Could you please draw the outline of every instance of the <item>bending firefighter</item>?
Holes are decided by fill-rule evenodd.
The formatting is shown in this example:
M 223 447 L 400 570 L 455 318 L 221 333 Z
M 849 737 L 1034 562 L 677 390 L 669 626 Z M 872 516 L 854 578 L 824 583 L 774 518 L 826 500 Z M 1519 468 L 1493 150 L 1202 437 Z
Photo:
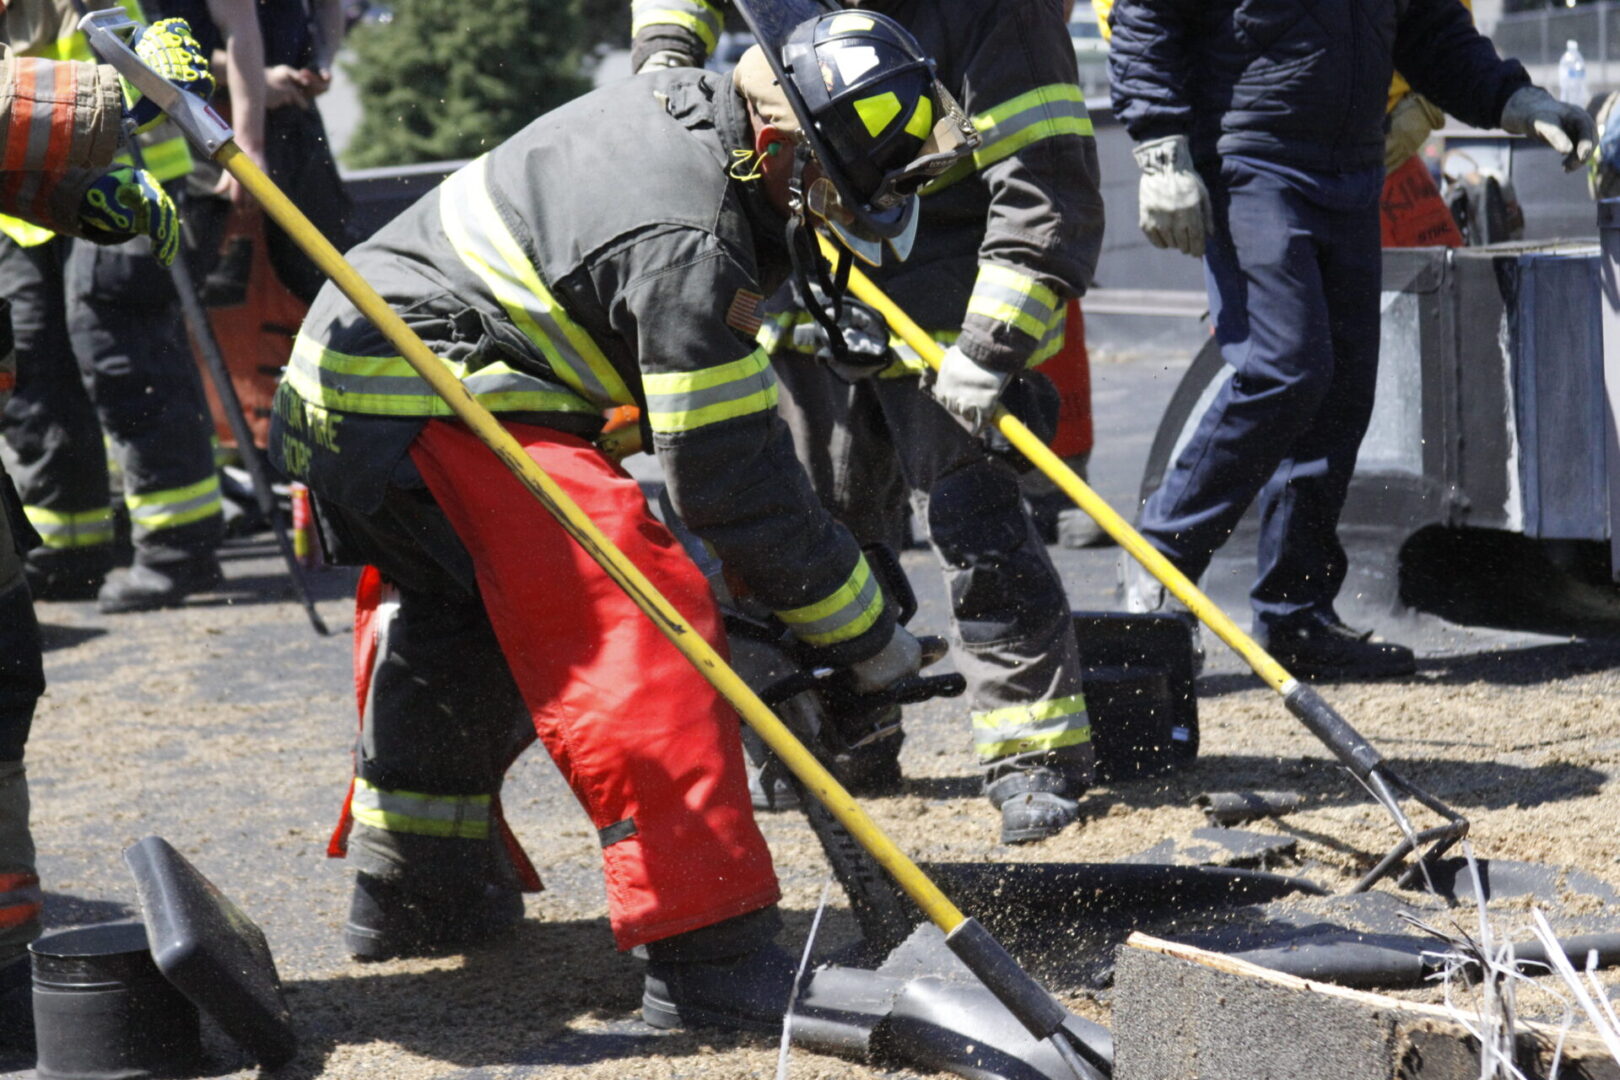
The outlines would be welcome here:
M 902 29 L 805 5 L 772 11 L 780 35 L 731 76 L 683 69 L 600 89 L 550 113 L 460 171 L 348 256 L 460 378 L 712 644 L 723 634 L 705 577 L 650 515 L 638 485 L 592 443 L 610 406 L 640 406 L 678 514 L 825 665 L 850 666 L 857 688 L 872 693 L 916 672 L 921 658 L 849 534 L 821 509 L 793 457 L 768 360 L 755 342 L 758 302 L 787 275 L 784 228 L 816 207 L 860 243 L 900 236 L 915 223 L 915 188 L 954 159 L 919 116 L 941 113 L 930 64 Z M 599 832 L 614 937 L 648 959 L 644 1014 L 651 1024 L 778 1028 L 792 978 L 788 958 L 775 947 L 777 882 L 749 803 L 735 714 L 523 488 L 330 285 L 307 317 L 275 406 L 271 451 L 279 467 L 312 486 L 330 556 L 364 563 L 357 656 L 362 717 L 348 817 L 333 845 L 358 871 L 345 942 L 357 958 L 396 956 L 459 947 L 507 929 L 521 914 L 518 887 L 538 885 L 502 824 L 498 797 L 504 770 L 530 736 L 513 722 L 527 716 Z M 898 106 L 881 126 L 860 118 L 873 99 Z
M 1021 497 L 1016 463 L 980 438 L 999 397 L 1030 419 L 1055 397 L 1044 377 L 1021 374 L 1055 354 L 1063 344 L 1067 301 L 1083 292 L 1095 266 L 1104 227 L 1094 142 L 1060 5 L 1053 0 L 964 0 L 949 5 L 913 0 L 862 0 L 850 18 L 886 15 L 905 26 L 940 63 L 940 82 L 959 98 L 983 140 L 976 151 L 922 188 L 916 248 L 905 262 L 874 267 L 870 276 L 909 314 L 950 348 L 939 378 L 918 375 L 923 366 L 872 311 L 844 298 L 839 325 L 830 334 L 827 290 L 803 285 L 774 299 L 762 340 L 773 355 L 796 448 L 823 501 L 863 542 L 900 540 L 907 491 L 922 509 L 952 602 L 956 665 L 968 680 L 974 748 L 985 770 L 985 792 L 1001 812 L 1003 841 L 1026 842 L 1051 836 L 1078 819 L 1080 795 L 1092 781 L 1091 735 L 1067 597 Z M 679 62 L 700 63 L 720 30 L 719 10 L 705 0 L 636 0 L 634 57 L 644 71 Z M 882 791 L 898 782 L 899 727 L 890 720 L 891 737 L 870 743 L 845 772 L 856 787 Z
M 0 42 L 0 149 L 6 166 L 0 172 L 0 211 L 63 234 L 109 245 L 144 235 L 172 251 L 179 238 L 176 211 L 152 176 L 124 167 L 108 168 L 118 148 L 126 107 L 124 87 L 112 67 L 13 56 Z M 22 560 L 38 541 L 10 479 L 0 465 L 0 1044 L 30 1046 L 32 1042 L 31 981 L 25 946 L 40 933 L 41 895 L 29 822 L 30 804 L 23 758 L 36 704 L 44 689 L 41 643 Z M 186 36 L 184 23 L 141 35 L 135 48 L 146 62 L 175 80 L 198 57 L 181 55 L 169 47 Z M 15 386 L 16 368 L 9 303 L 0 299 L 0 407 Z M 156 109 L 132 93 L 127 112 L 140 124 L 156 120 Z M 206 82 L 191 78 L 192 87 L 206 93 Z

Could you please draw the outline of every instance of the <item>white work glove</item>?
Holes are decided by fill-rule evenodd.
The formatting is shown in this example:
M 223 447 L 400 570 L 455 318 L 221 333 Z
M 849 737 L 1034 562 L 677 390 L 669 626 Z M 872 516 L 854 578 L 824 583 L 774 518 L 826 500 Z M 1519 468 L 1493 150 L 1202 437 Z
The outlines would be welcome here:
M 917 674 L 922 667 L 922 651 L 920 641 L 902 626 L 897 625 L 888 643 L 876 654 L 851 666 L 855 690 L 861 694 L 872 694 L 885 690 L 901 680 Z
M 691 57 L 682 51 L 671 49 L 662 49 L 654 52 L 636 69 L 635 74 L 675 68 L 682 68 L 695 66 Z
M 1420 94 L 1410 91 L 1402 97 L 1390 112 L 1385 143 L 1384 164 L 1386 171 L 1394 171 L 1420 150 L 1431 134 L 1444 124 L 1444 112 Z
M 1159 248 L 1174 247 L 1190 256 L 1202 257 L 1206 235 L 1213 227 L 1210 200 L 1205 184 L 1194 168 L 1187 136 L 1176 135 L 1140 143 L 1132 151 L 1142 172 L 1139 190 L 1139 225 L 1149 241 Z
M 1595 126 L 1590 116 L 1583 108 L 1559 101 L 1541 87 L 1525 86 L 1513 94 L 1504 106 L 1499 123 L 1503 130 L 1537 139 L 1564 156 L 1563 164 L 1566 171 L 1574 171 L 1591 156 L 1597 138 Z
M 924 376 L 924 388 L 974 435 L 982 433 L 990 421 L 996 406 L 1010 379 L 1010 375 L 985 368 L 971 359 L 956 346 L 952 346 L 945 354 L 938 372 L 927 372 Z

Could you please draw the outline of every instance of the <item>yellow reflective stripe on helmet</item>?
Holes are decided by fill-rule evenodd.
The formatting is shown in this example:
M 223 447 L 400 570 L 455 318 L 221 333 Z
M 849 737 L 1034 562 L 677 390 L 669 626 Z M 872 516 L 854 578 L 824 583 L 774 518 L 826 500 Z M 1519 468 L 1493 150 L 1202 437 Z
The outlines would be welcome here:
M 1010 325 L 1039 340 L 1044 337 L 1061 303 L 1055 292 L 1028 275 L 1008 267 L 982 262 L 966 312 Z
M 125 502 L 130 514 L 131 524 L 138 534 L 143 534 L 193 523 L 221 513 L 222 504 L 218 473 L 211 473 L 205 479 L 186 486 L 137 494 L 126 494 Z
M 827 25 L 827 32 L 832 35 L 861 32 L 873 29 L 876 24 L 871 17 L 852 13 L 836 15 Z
M 416 373 L 402 356 L 361 357 L 329 349 L 300 333 L 284 379 L 300 399 L 330 409 L 374 415 L 415 416 L 450 416 L 452 410 Z M 466 364 L 442 360 L 482 405 L 494 412 L 540 412 L 599 413 L 598 407 L 574 394 L 500 362 L 469 370 Z
M 758 348 L 739 360 L 691 372 L 650 373 L 643 376 L 648 423 L 655 432 L 674 433 L 687 431 L 718 422 L 774 409 L 780 394 L 765 349 Z
M 632 16 L 632 37 L 649 25 L 668 24 L 679 25 L 695 33 L 704 43 L 707 50 L 714 51 L 723 23 L 723 16 L 717 7 L 706 0 L 634 0 L 631 6 Z
M 901 104 L 897 95 L 892 91 L 856 100 L 852 103 L 855 110 L 869 134 L 875 138 L 880 135 L 901 112 Z
M 1011 706 L 976 714 L 971 718 L 975 734 L 974 749 L 982 760 L 992 760 L 1012 754 L 1053 749 L 1090 742 L 1091 730 L 1083 692 L 1071 695 L 1024 705 Z
M 589 334 L 573 320 L 551 294 L 519 242 L 506 227 L 486 185 L 487 157 L 481 157 L 450 176 L 441 187 L 439 202 L 441 224 L 463 264 L 476 275 L 533 345 L 539 350 L 560 380 L 583 398 L 602 408 L 635 403 L 631 392 Z
M 795 609 L 779 610 L 774 613 L 785 623 L 798 639 L 812 646 L 828 646 L 855 638 L 869 629 L 876 623 L 883 609 L 884 597 L 863 556 L 859 556 L 856 566 L 845 583 L 823 600 Z
M 397 790 L 384 790 L 357 776 L 350 810 L 358 823 L 384 831 L 458 839 L 485 840 L 489 837 L 491 797 L 487 795 L 436 795 Z
M 80 512 L 64 513 L 37 506 L 24 505 L 25 514 L 47 548 L 59 550 L 111 544 L 114 534 L 113 514 L 110 505 Z
M 971 174 L 1007 158 L 1029 144 L 1047 138 L 1069 135 L 1088 136 L 1093 135 L 1093 127 L 1085 105 L 1083 93 L 1077 84 L 1059 83 L 1038 87 L 971 118 L 983 140 L 979 150 L 921 189 L 924 195 L 943 189 Z

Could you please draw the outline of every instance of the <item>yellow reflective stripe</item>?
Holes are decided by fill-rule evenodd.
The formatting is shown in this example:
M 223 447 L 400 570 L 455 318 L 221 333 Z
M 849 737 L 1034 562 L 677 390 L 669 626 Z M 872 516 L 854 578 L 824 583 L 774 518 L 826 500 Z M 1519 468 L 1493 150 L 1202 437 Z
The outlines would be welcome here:
M 869 134 L 876 139 L 899 114 L 902 107 L 897 94 L 891 91 L 865 98 L 854 100 L 853 105 Z
M 137 494 L 126 494 L 125 502 L 130 512 L 132 526 L 139 532 L 148 532 L 190 524 L 221 513 L 222 505 L 218 474 L 212 473 L 203 480 L 181 487 Z
M 989 731 L 1006 731 L 1029 727 L 1085 712 L 1086 706 L 1083 692 L 1063 697 L 1027 704 L 1011 706 L 976 714 L 971 718 L 975 729 Z
M 300 333 L 284 380 L 301 399 L 331 409 L 375 415 L 414 416 L 450 416 L 450 406 L 434 393 L 402 356 L 371 357 L 340 353 Z M 567 391 L 552 387 L 538 378 L 499 362 L 469 371 L 467 365 L 440 359 L 485 408 L 495 411 L 598 413 L 596 406 Z
M 654 431 L 670 433 L 687 431 L 710 424 L 774 408 L 780 396 L 776 380 L 763 347 L 738 360 L 694 371 L 649 373 L 643 375 L 648 422 Z
M 1016 754 L 1057 750 L 1064 747 L 1088 743 L 1092 740 L 1089 726 L 1084 729 L 1067 731 L 1051 735 L 1029 736 L 997 741 L 975 741 L 974 749 L 981 761 L 992 761 Z
M 355 820 L 362 824 L 385 831 L 470 840 L 486 840 L 489 835 L 490 795 L 443 796 L 379 788 L 357 776 L 351 806 Z
M 439 202 L 441 223 L 459 258 L 485 285 L 525 336 L 539 349 L 558 378 L 585 399 L 603 407 L 635 403 L 628 388 L 591 336 L 575 323 L 546 287 L 524 250 L 503 223 L 486 185 L 487 155 L 454 173 L 441 187 Z
M 717 7 L 706 0 L 634 0 L 632 7 L 633 22 L 631 32 L 633 36 L 649 25 L 670 24 L 682 26 L 696 34 L 704 43 L 707 50 L 714 51 L 723 23 L 723 16 Z
M 23 55 L 62 61 L 99 61 L 89 46 L 87 37 L 76 29 L 77 16 L 61 24 L 67 32 L 52 41 L 39 44 L 25 51 Z M 138 0 L 120 0 L 120 5 L 130 18 L 144 26 L 148 23 Z
M 22 247 L 35 247 L 47 242 L 56 235 L 52 230 L 8 215 L 0 215 L 0 232 Z
M 66 549 L 97 546 L 111 543 L 114 535 L 113 513 L 110 505 L 80 512 L 65 513 L 29 505 L 24 507 L 25 515 L 48 549 Z
M 191 172 L 193 161 L 186 140 L 182 135 L 141 146 L 147 171 L 153 174 L 159 181 L 168 181 L 187 175 Z M 121 153 L 115 157 L 115 163 L 128 165 L 133 163 L 128 153 Z
M 991 760 L 1011 754 L 1053 749 L 1090 742 L 1091 730 L 1083 692 L 1025 705 L 1010 706 L 974 715 L 972 721 L 975 732 L 975 749 L 982 760 Z
M 1047 138 L 1067 135 L 1092 136 L 1093 127 L 1084 103 L 1084 95 L 1077 84 L 1061 83 L 1037 87 L 972 118 L 984 142 L 970 159 L 961 161 L 921 190 L 924 195 L 941 190 L 980 169 L 986 168 L 1012 155 L 1031 143 Z
M 796 609 L 780 610 L 774 612 L 802 642 L 814 646 L 828 646 L 852 639 L 867 631 L 876 623 L 883 609 L 884 597 L 863 556 L 859 556 L 856 566 L 845 583 L 823 600 Z
M 1037 346 L 1026 362 L 1026 368 L 1034 368 L 1053 356 L 1063 347 L 1066 331 L 1066 309 L 1060 309 Z

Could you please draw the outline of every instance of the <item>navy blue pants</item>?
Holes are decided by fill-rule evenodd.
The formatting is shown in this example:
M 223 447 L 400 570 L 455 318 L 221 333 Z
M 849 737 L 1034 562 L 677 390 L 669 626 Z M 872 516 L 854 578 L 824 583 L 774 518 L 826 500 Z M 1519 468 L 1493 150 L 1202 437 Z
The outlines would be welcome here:
M 1204 170 L 1216 221 L 1204 258 L 1216 337 L 1234 376 L 1217 395 L 1165 479 L 1143 508 L 1140 531 L 1186 574 L 1197 579 L 1258 495 L 1261 521 L 1257 579 L 1250 595 L 1259 627 L 1279 627 L 1318 615 L 1329 615 L 1346 570 L 1346 556 L 1337 536 L 1337 523 L 1373 404 L 1379 345 L 1381 260 L 1378 203 L 1383 170 L 1314 175 L 1230 157 Z

